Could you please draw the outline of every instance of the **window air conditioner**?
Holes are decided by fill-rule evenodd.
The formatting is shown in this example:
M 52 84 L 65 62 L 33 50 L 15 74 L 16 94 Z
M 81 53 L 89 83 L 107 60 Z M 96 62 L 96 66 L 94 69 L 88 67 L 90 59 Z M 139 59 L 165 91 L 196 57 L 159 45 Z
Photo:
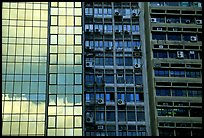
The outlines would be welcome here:
M 162 31 L 162 28 L 157 28 L 157 31 Z
M 135 67 L 136 68 L 140 68 L 142 66 L 139 64 L 135 64 L 134 68 Z
M 86 123 L 93 123 L 93 117 L 86 117 Z
M 186 24 L 189 24 L 191 21 L 190 20 L 186 20 Z
M 197 37 L 195 36 L 191 36 L 190 39 L 191 42 L 196 42 L 197 41 Z
M 103 130 L 104 128 L 104 126 L 102 125 L 98 125 L 97 128 L 99 130 Z
M 93 117 L 90 112 L 87 112 L 86 115 L 86 123 L 93 123 Z
M 93 67 L 93 62 L 88 61 L 87 63 L 86 61 L 86 67 Z
M 100 32 L 100 30 L 99 29 L 95 29 L 95 32 Z
M 151 22 L 157 22 L 156 19 L 157 18 L 151 18 Z
M 184 58 L 184 54 L 183 51 L 177 51 L 177 58 Z
M 100 97 L 97 101 L 98 104 L 104 104 L 104 100 L 101 98 Z
M 195 54 L 195 52 L 194 51 L 190 51 L 189 54 Z
M 118 16 L 121 14 L 117 11 L 115 11 L 115 15 Z
M 118 99 L 118 105 L 124 105 L 125 104 L 124 100 L 120 99 Z
M 135 48 L 134 46 L 134 51 L 136 51 L 140 50 L 140 47 L 136 46 Z
M 90 32 L 90 30 L 88 29 L 86 29 L 86 32 Z
M 110 46 L 105 48 L 107 49 L 105 50 L 112 50 L 112 47 Z
M 202 20 L 196 20 L 196 24 L 202 24 Z
M 161 67 L 161 63 L 155 63 L 154 66 L 156 68 L 160 68 Z
M 135 52 L 134 55 L 136 57 L 140 57 L 140 55 L 141 57 L 140 52 Z
M 169 19 L 166 20 L 167 23 L 171 23 L 171 20 Z
M 162 50 L 163 46 L 164 45 L 159 45 L 159 49 L 160 47 Z

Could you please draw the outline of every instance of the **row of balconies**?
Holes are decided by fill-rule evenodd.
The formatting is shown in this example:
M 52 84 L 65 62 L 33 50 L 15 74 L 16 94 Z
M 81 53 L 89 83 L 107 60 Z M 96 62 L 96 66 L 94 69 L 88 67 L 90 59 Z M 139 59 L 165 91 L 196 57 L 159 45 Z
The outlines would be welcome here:
M 160 20 L 157 20 L 157 18 L 151 18 L 150 22 L 151 20 L 151 23 L 160 23 Z M 200 19 L 196 19 L 195 22 L 197 25 L 202 25 L 202 20 Z M 190 24 L 192 21 L 189 19 L 185 20 L 186 25 L 187 24 Z M 166 23 L 172 23 L 171 19 L 166 19 Z M 177 22 L 180 23 L 180 21 Z
M 198 32 L 202 33 L 202 28 L 190 28 L 176 27 L 152 27 L 152 31 L 156 31 L 154 32 L 158 31 L 161 32 L 159 31 L 166 32 L 183 32 L 183 33 L 187 32 L 191 33 L 190 32 L 194 33 L 192 32 L 197 33 Z

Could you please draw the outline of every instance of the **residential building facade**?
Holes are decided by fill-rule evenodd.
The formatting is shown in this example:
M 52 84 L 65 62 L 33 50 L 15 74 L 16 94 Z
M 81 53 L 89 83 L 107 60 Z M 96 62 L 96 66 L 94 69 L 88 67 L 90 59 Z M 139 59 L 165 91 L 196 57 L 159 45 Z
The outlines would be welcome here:
M 126 136 L 195 136 L 202 135 L 202 79 L 202 53 L 202 4 L 198 2 L 2 2 L 2 135 L 11 136 Z

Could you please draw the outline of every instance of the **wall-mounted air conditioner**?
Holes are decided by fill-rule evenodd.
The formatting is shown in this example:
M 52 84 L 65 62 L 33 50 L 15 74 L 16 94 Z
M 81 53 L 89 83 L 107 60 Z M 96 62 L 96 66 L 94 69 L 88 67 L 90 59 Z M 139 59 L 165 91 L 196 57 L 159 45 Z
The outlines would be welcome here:
M 86 123 L 93 123 L 93 117 L 90 112 L 87 112 L 86 115 Z
M 86 67 L 93 67 L 93 62 L 89 61 L 86 62 Z
M 196 24 L 202 24 L 202 20 L 196 20 Z
M 162 28 L 158 27 L 157 30 L 158 31 L 162 31 Z
M 118 99 L 118 105 L 125 105 L 125 104 L 124 100 L 120 99 Z
M 141 55 L 141 53 L 139 52 L 135 52 L 134 55 L 136 57 L 140 57 Z
M 134 68 L 135 67 L 136 68 L 140 68 L 141 66 L 141 64 L 135 64 Z
M 110 46 L 105 48 L 107 49 L 105 50 L 112 50 L 112 47 Z
M 103 98 L 99 98 L 97 101 L 98 104 L 104 104 L 104 99 Z
M 185 21 L 187 25 L 188 24 L 191 22 L 191 21 L 189 19 Z
M 195 52 L 194 51 L 190 51 L 189 54 L 195 54 Z
M 191 42 L 196 42 L 197 41 L 197 37 L 195 36 L 191 36 L 190 39 Z
M 161 63 L 154 63 L 154 67 L 156 68 L 160 68 L 161 67 Z
M 120 14 L 118 10 L 115 10 L 115 15 L 117 16 L 121 15 Z
M 100 30 L 99 29 L 95 29 L 95 32 L 100 32 Z
M 97 128 L 99 130 L 103 130 L 104 128 L 104 126 L 102 125 L 98 125 Z
M 171 23 L 171 20 L 169 19 L 166 20 L 167 23 Z
M 157 19 L 155 18 L 151 18 L 151 22 L 157 22 Z
M 90 30 L 88 29 L 86 29 L 86 32 L 90 32 Z
M 184 54 L 183 51 L 177 51 L 177 58 L 184 58 Z
M 134 51 L 139 51 L 140 49 L 139 45 L 138 47 L 137 45 L 135 48 L 134 46 Z
M 159 45 L 159 49 L 160 47 L 162 50 L 163 46 L 164 45 Z

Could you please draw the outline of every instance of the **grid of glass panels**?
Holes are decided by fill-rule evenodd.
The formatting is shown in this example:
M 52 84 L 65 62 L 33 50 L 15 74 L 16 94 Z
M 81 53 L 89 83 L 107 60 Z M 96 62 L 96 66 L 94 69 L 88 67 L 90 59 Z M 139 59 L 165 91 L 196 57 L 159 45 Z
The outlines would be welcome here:
M 47 45 L 47 35 L 48 13 L 48 3 L 44 2 L 38 2 L 34 3 L 30 2 L 10 2 L 12 3 L 3 2 L 2 17 L 2 135 L 44 135 L 45 121 L 45 108 L 46 86 L 46 77 Z
M 82 136 L 82 48 L 81 44 L 82 39 L 81 37 L 82 33 L 81 18 L 82 15 L 81 2 L 51 2 L 50 15 L 50 25 L 49 60 L 49 92 L 48 97 L 49 101 L 48 108 L 48 136 Z

